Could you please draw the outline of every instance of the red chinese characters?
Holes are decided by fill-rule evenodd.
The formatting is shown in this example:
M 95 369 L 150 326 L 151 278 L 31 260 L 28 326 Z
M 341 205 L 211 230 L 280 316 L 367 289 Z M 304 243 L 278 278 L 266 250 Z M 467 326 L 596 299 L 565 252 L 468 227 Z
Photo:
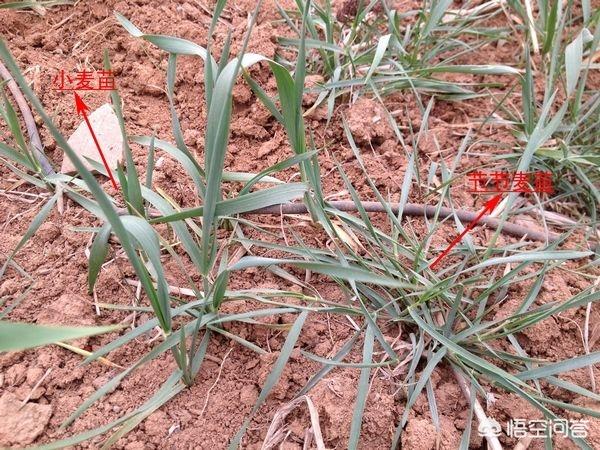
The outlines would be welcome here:
M 52 85 L 53 89 L 63 91 L 71 91 L 83 90 L 87 91 L 100 90 L 100 91 L 116 89 L 114 73 L 110 70 L 102 70 L 98 71 L 84 70 L 75 72 L 71 74 L 67 73 L 62 68 L 56 76 L 52 78 Z
M 526 172 L 518 171 L 513 173 L 506 171 L 492 171 L 488 172 L 476 171 L 468 173 L 468 191 L 472 193 L 506 193 L 510 192 L 525 193 L 543 193 L 550 194 L 554 193 L 552 173 L 544 171 L 530 172 Z

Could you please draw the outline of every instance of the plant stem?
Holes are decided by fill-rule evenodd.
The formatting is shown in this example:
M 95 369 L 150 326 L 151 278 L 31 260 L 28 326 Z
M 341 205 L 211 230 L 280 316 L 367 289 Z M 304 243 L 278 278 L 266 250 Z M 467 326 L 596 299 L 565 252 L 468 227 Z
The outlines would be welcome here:
M 44 150 L 33 115 L 29 107 L 27 102 L 17 84 L 8 70 L 0 60 L 0 74 L 7 83 L 7 85 L 17 104 L 25 123 L 27 132 L 36 158 L 40 165 L 45 176 L 56 174 L 45 155 Z

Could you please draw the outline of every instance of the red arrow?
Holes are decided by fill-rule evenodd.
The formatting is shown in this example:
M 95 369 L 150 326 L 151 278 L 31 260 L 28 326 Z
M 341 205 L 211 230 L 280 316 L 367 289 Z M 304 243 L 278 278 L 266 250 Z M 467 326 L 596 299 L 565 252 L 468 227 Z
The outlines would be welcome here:
M 118 187 L 116 182 L 109 167 L 106 159 L 101 149 L 100 145 L 98 141 L 95 133 L 88 118 L 87 111 L 89 111 L 89 107 L 85 104 L 80 96 L 75 92 L 74 92 L 76 108 L 76 113 L 83 115 L 85 121 L 100 155 L 103 163 L 107 171 L 109 177 L 115 189 L 118 190 Z
M 440 262 L 450 251 L 453 247 L 457 245 L 472 228 L 474 228 L 484 215 L 489 212 L 493 211 L 500 201 L 503 194 L 499 194 L 486 202 L 483 209 L 476 217 L 464 230 L 460 235 L 456 237 L 446 249 L 430 264 L 430 268 L 432 268 Z

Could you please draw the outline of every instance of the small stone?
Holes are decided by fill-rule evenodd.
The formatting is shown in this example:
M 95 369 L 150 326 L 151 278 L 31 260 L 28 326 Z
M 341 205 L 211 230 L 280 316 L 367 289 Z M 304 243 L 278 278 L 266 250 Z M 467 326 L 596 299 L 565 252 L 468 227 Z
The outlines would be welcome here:
M 154 97 L 161 97 L 165 95 L 165 91 L 158 86 L 150 83 L 144 83 L 139 91 L 143 94 L 148 95 Z
M 116 168 L 119 162 L 123 160 L 123 141 L 119 124 L 117 117 L 111 105 L 105 104 L 99 108 L 92 112 L 88 117 L 102 151 L 107 161 L 108 167 L 112 169 Z M 68 140 L 68 143 L 81 159 L 84 164 L 88 169 L 93 171 L 92 167 L 85 159 L 88 158 L 102 164 L 102 159 L 91 135 L 88 127 L 84 120 L 78 127 Z M 61 172 L 67 174 L 71 174 L 76 172 L 75 167 L 69 158 L 65 155 L 62 163 Z
M 0 410 L 2 413 L 2 419 L 0 422 L 0 446 L 21 446 L 31 444 L 43 431 L 48 423 L 52 413 L 52 406 L 33 403 L 28 403 L 22 406 L 18 398 L 13 394 L 9 392 L 5 392 L 0 399 Z
M 383 107 L 374 100 L 362 96 L 356 103 L 354 103 L 347 112 L 347 122 L 350 130 L 355 140 L 359 144 L 369 144 L 373 143 L 380 144 L 394 136 L 393 131 L 385 118 L 385 111 Z

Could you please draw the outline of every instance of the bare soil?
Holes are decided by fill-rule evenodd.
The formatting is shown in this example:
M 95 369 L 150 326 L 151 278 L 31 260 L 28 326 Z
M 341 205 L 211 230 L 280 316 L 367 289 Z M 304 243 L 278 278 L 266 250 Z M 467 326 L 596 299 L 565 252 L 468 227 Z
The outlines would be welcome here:
M 84 0 L 73 6 L 52 7 L 43 17 L 33 12 L 0 10 L 0 31 L 40 99 L 65 134 L 69 134 L 79 125 L 71 94 L 52 90 L 50 81 L 57 71 L 101 67 L 103 49 L 108 48 L 122 96 L 129 134 L 156 135 L 173 143 L 165 88 L 166 54 L 127 34 L 113 18 L 113 11 L 121 12 L 145 32 L 175 35 L 205 45 L 210 17 L 196 2 L 122 1 L 95 2 Z M 152 395 L 176 366 L 168 353 L 138 370 L 66 430 L 59 430 L 60 423 L 96 389 L 121 370 L 99 362 L 81 367 L 82 357 L 56 345 L 30 351 L 0 355 L 0 414 L 7 415 L 15 403 L 29 397 L 28 408 L 19 412 L 21 420 L 38 423 L 22 429 L 0 422 L 0 447 L 17 447 L 50 442 L 102 425 L 135 408 Z M 205 363 L 194 385 L 180 394 L 120 441 L 116 447 L 130 450 L 164 448 L 224 448 L 248 415 L 286 337 L 265 327 L 233 324 L 228 329 L 269 351 L 264 358 L 224 338 L 215 338 L 208 349 L 211 359 Z M 91 324 L 144 323 L 150 315 L 95 308 L 95 299 L 86 292 L 88 234 L 75 229 L 99 225 L 98 221 L 66 198 L 62 215 L 56 209 L 29 244 L 19 252 L 15 260 L 33 278 L 29 279 L 11 269 L 0 282 L 0 297 L 11 301 L 33 286 L 8 319 L 34 323 Z M 407 164 L 403 152 L 384 120 L 377 120 L 379 104 L 364 97 L 352 106 L 341 102 L 330 125 L 318 109 L 306 122 L 314 131 L 318 147 L 328 148 L 320 157 L 326 194 L 335 194 L 344 190 L 333 159 L 341 162 L 362 196 L 372 198 L 342 132 L 340 114 L 346 115 L 367 168 L 380 190 L 397 200 Z M 242 81 L 235 88 L 231 141 L 226 161 L 227 170 L 256 172 L 292 155 L 283 130 Z M 441 367 L 432 378 L 440 415 L 441 431 L 437 433 L 424 395 L 415 404 L 402 439 L 402 449 L 456 449 L 466 424 L 468 407 L 449 368 Z M 428 138 L 418 144 L 422 170 L 425 176 L 431 161 L 452 161 L 471 121 L 490 112 L 495 105 L 488 99 L 456 103 L 436 100 L 429 122 Z M 317 408 L 327 448 L 345 449 L 355 400 L 358 370 L 336 369 L 309 393 Z M 388 449 L 396 426 L 404 410 L 406 387 L 400 383 L 401 377 L 380 369 L 374 373 L 362 430 L 361 449 Z M 17 244 L 49 193 L 19 182 L 5 167 L 0 167 L 0 262 Z M 530 355 L 554 360 L 584 353 L 581 337 L 585 310 L 571 310 L 520 334 L 520 342 Z M 179 57 L 176 91 L 178 108 L 187 146 L 202 159 L 206 112 L 203 106 L 203 64 L 199 58 Z M 243 448 L 259 449 L 275 412 L 292 398 L 320 366 L 295 353 L 279 384 L 252 423 L 243 441 Z M 353 333 L 351 324 L 336 317 L 312 316 L 299 339 L 299 347 L 325 357 L 333 355 Z M 135 301 L 135 288 L 125 282 L 135 274 L 115 244 L 100 275 L 96 290 L 96 302 L 130 305 Z M 179 165 L 167 155 L 161 155 L 154 182 L 184 207 L 198 205 L 193 188 Z M 276 50 L 275 36 L 288 34 L 272 1 L 266 1 L 250 43 L 250 50 L 272 57 Z M 537 304 L 570 297 L 589 285 L 590 281 L 561 270 L 546 278 Z M 490 387 L 496 399 L 488 404 L 488 412 L 499 420 L 537 417 L 535 410 L 514 396 Z M 302 289 L 264 270 L 249 270 L 231 279 L 231 289 L 256 288 Z M 153 332 L 108 355 L 110 362 L 126 367 L 157 343 Z M 310 420 L 304 405 L 286 418 L 290 433 L 282 449 L 301 449 Z M 229 2 L 227 19 L 234 32 L 234 50 L 239 48 L 254 1 Z M 385 99 L 388 110 L 405 110 L 399 124 L 418 126 L 422 118 L 411 94 L 400 92 Z M 502 153 L 500 146 L 491 146 L 484 138 L 508 145 L 515 141 L 509 130 L 483 127 L 477 153 Z M 274 226 L 292 226 L 309 242 L 326 245 L 309 220 L 261 218 Z M 482 49 L 477 57 L 486 62 L 514 62 L 521 48 L 506 45 Z M 508 315 L 525 297 L 529 284 L 514 284 L 496 316 Z M 328 300 L 346 301 L 331 281 L 312 275 L 311 284 Z M 483 201 L 457 186 L 451 195 L 462 209 L 478 209 Z M 118 336 L 114 334 L 80 340 L 75 344 L 91 352 Z M 42 134 L 48 157 L 59 167 L 64 154 L 46 133 Z M 252 69 L 252 74 L 269 92 L 275 93 L 275 82 L 264 67 Z M 184 287 L 186 278 L 175 265 L 167 265 L 169 282 Z M 591 389 L 587 368 L 568 374 L 569 380 Z M 105 93 L 89 93 L 84 98 L 93 109 L 110 100 Z M 600 449 L 600 420 L 590 419 L 590 442 Z M 442 248 L 455 234 L 450 223 L 432 244 Z M 421 218 L 408 218 L 405 223 L 423 236 L 427 231 Z M 143 176 L 146 150 L 134 145 L 135 161 Z M 398 327 L 385 330 L 391 339 L 408 340 L 408 331 Z M 462 161 L 463 170 L 486 163 L 480 156 L 469 156 Z M 250 301 L 227 304 L 227 312 L 258 307 Z M 490 230 L 478 229 L 473 232 L 475 242 L 486 243 Z M 223 23 L 217 30 L 216 47 L 220 49 L 227 32 Z M 485 448 L 475 428 L 470 448 Z M 600 323 L 600 310 L 592 306 L 591 328 Z M 410 201 L 428 201 L 425 194 L 414 188 Z M 561 393 L 563 402 L 582 402 L 574 395 Z M 77 447 L 99 448 L 101 438 Z M 565 246 L 575 248 L 581 244 L 576 235 Z M 574 448 L 570 442 L 557 440 L 557 448 Z M 115 193 L 108 179 L 102 179 L 105 190 Z M 595 383 L 600 383 L 600 370 L 594 366 Z M 534 441 L 530 448 L 543 448 L 543 441 Z M 600 344 L 595 338 L 591 351 L 600 350 Z M 503 235 L 499 244 L 515 241 Z M 287 0 L 282 3 L 291 8 L 295 2 Z M 358 353 L 349 359 L 359 363 Z M 283 175 L 292 178 L 293 169 Z

